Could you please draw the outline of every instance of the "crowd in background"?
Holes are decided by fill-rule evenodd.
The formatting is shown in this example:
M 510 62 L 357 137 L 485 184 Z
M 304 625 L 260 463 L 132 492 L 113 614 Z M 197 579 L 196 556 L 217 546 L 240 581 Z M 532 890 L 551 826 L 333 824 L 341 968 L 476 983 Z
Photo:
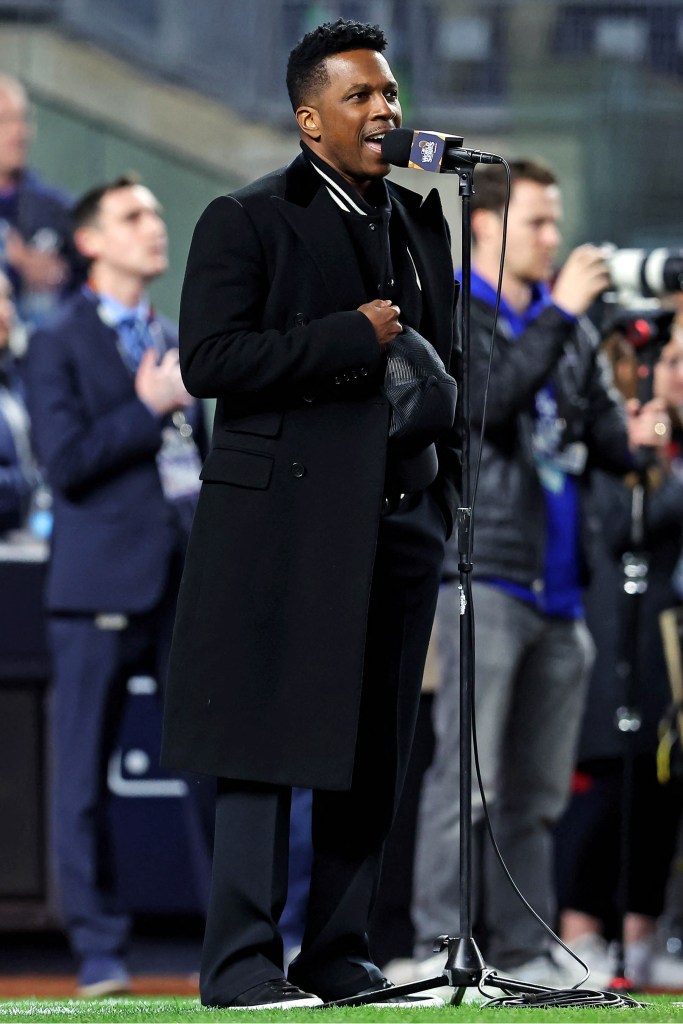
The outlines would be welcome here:
M 80 271 L 71 240 L 68 196 L 45 183 L 27 165 L 31 131 L 28 99 L 21 83 L 3 74 L 0 78 L 0 266 L 2 270 L 2 314 L 0 320 L 0 524 L 3 534 L 30 526 L 31 503 L 40 483 L 39 473 L 31 451 L 23 381 L 19 369 L 29 332 L 49 315 L 64 295 L 75 286 Z M 33 525 L 45 535 L 46 521 L 35 519 Z
M 669 731 L 668 760 L 661 751 L 660 724 L 672 699 L 658 615 L 683 603 L 680 566 L 683 528 L 683 312 L 675 308 L 650 318 L 647 337 L 633 337 L 635 315 L 616 322 L 596 356 L 596 335 L 584 315 L 607 283 L 583 252 L 572 256 L 549 297 L 550 264 L 535 273 L 540 286 L 519 311 L 514 300 L 502 311 L 501 364 L 494 364 L 482 477 L 479 549 L 475 538 L 475 594 L 482 650 L 478 665 L 477 727 L 491 754 L 484 758 L 485 786 L 514 876 L 536 907 L 591 966 L 597 983 L 608 984 L 620 965 L 612 943 L 623 938 L 626 971 L 637 985 L 683 988 L 683 962 L 657 957 L 656 932 L 678 838 L 683 792 L 676 774 L 677 721 Z M 5 543 L 51 540 L 50 489 L 58 506 L 85 495 L 93 518 L 151 508 L 141 473 L 150 472 L 159 518 L 147 526 L 158 537 L 161 522 L 169 540 L 143 581 L 126 558 L 128 598 L 109 610 L 90 592 L 77 604 L 53 595 L 51 611 L 56 680 L 67 697 L 54 721 L 59 724 L 65 778 L 83 722 L 83 694 L 68 688 L 92 658 L 108 661 L 103 683 L 150 655 L 151 638 L 162 674 L 179 565 L 200 463 L 183 443 L 194 434 L 201 454 L 203 429 L 178 379 L 174 329 L 152 312 L 144 286 L 166 267 L 160 240 L 156 267 L 138 270 L 140 290 L 118 305 L 98 282 L 112 279 L 100 268 L 118 258 L 89 231 L 111 197 L 108 191 L 76 220 L 80 244 L 75 244 L 70 199 L 42 181 L 27 165 L 31 131 L 27 96 L 18 81 L 0 75 L 0 539 Z M 416 980 L 436 968 L 429 944 L 439 932 L 457 930 L 457 661 L 457 570 L 448 562 L 436 618 L 442 675 L 435 716 L 437 751 L 423 788 L 411 913 L 416 932 L 415 954 L 386 973 L 397 981 Z M 101 414 L 122 445 L 117 451 L 88 434 L 89 465 L 74 469 L 77 432 L 67 436 L 70 452 L 54 450 L 66 420 L 48 417 L 64 403 L 54 390 L 62 367 L 50 346 L 61 343 L 65 321 L 80 302 L 85 319 L 65 322 L 89 336 L 103 326 L 118 337 L 127 430 L 133 406 L 140 430 L 124 442 L 111 416 L 121 399 L 107 394 L 74 420 Z M 476 895 L 483 944 L 492 963 L 508 969 L 535 963 L 528 980 L 551 984 L 575 982 L 550 955 L 546 941 L 489 860 L 478 802 L 475 827 L 482 873 Z M 110 907 L 99 883 L 74 897 L 81 911 L 66 918 L 84 995 L 125 989 L 129 982 L 123 961 L 130 921 Z M 552 571 L 558 571 L 570 503 L 583 502 L 585 458 L 601 465 L 590 479 L 590 509 L 582 521 L 593 542 L 590 581 L 580 538 L 574 537 L 573 589 L 558 596 L 565 604 L 541 621 L 531 598 L 534 573 L 523 568 L 544 510 L 556 513 Z M 101 718 L 92 726 L 91 775 L 99 780 L 86 794 L 61 791 L 60 826 L 64 895 L 84 884 L 95 838 L 84 831 L 77 865 L 65 826 L 87 829 L 104 796 L 96 764 L 107 744 L 111 710 L 103 694 Z M 481 262 L 474 292 L 482 368 L 491 328 L 491 278 L 500 241 L 500 195 L 488 196 L 482 179 L 482 199 L 475 221 Z M 633 433 L 629 463 L 624 410 L 642 410 L 652 399 L 655 436 Z M 518 430 L 529 459 L 515 483 L 500 456 Z M 517 179 L 532 192 L 557 188 L 555 177 L 520 162 Z M 133 488 L 111 504 L 106 475 L 125 460 Z M 634 564 L 645 565 L 647 589 L 638 600 L 625 594 L 624 576 Z M 79 617 L 101 610 L 127 619 L 99 624 L 86 638 Z M 525 243 L 521 233 L 507 242 L 513 274 L 526 281 L 529 269 L 514 262 Z M 561 354 L 575 345 L 563 374 L 576 378 L 573 388 L 555 376 Z M 554 733 L 534 717 L 545 700 L 553 706 Z M 568 428 L 562 463 L 552 431 L 561 419 Z M 544 492 L 531 504 L 529 482 L 541 466 Z M 91 526 L 56 525 L 74 531 L 71 558 Z M 152 581 L 158 584 L 138 608 L 131 591 Z M 112 192 L 139 196 L 137 183 L 121 179 Z M 139 215 L 162 220 L 149 192 Z M 653 389 L 629 407 L 645 374 Z M 577 608 L 586 585 L 586 634 Z M 565 703 L 547 685 L 550 677 L 561 680 Z M 126 325 L 123 307 L 136 308 L 137 326 Z M 630 817 L 625 840 L 622 835 L 625 790 Z M 143 531 L 132 517 L 120 537 Z M 575 289 L 578 276 L 595 273 L 592 283 Z M 555 879 L 552 875 L 551 828 L 555 826 Z M 572 394 L 568 406 L 557 409 L 557 394 Z M 74 577 L 65 567 L 63 587 L 73 589 Z M 101 578 L 104 564 L 94 555 L 91 567 Z M 30 409 L 42 440 L 31 438 Z M 520 498 L 508 522 L 500 512 Z M 555 234 L 547 249 L 554 258 L 560 238 Z M 112 371 L 98 364 L 95 376 Z
M 106 795 L 108 766 L 122 725 L 129 679 L 140 675 L 159 690 L 165 679 L 178 585 L 197 493 L 206 433 L 201 405 L 187 393 L 180 376 L 176 327 L 153 309 L 147 286 L 167 270 L 167 233 L 160 206 L 152 192 L 132 175 L 97 184 L 74 204 L 41 182 L 26 166 L 30 134 L 27 97 L 18 81 L 0 77 L 0 194 L 4 269 L 0 277 L 0 387 L 1 519 L 5 544 L 21 548 L 50 543 L 45 576 L 44 613 L 52 666 L 48 707 L 50 850 L 61 918 L 78 966 L 78 993 L 92 997 L 130 989 L 125 959 L 131 926 L 129 909 L 118 896 Z M 206 863 L 211 829 L 210 812 L 204 814 L 203 787 L 196 779 L 189 792 Z
M 635 985 L 681 985 L 683 975 L 657 953 L 655 934 L 676 843 L 681 808 L 681 782 L 658 766 L 658 725 L 671 702 L 658 615 L 681 602 L 673 580 L 683 535 L 679 457 L 679 366 L 680 321 L 659 311 L 649 319 L 636 309 L 603 316 L 603 340 L 586 314 L 610 285 L 609 268 L 599 247 L 579 245 L 555 271 L 562 221 L 561 188 L 554 172 L 536 161 L 514 159 L 499 317 L 494 317 L 507 181 L 500 166 L 476 171 L 472 211 L 472 353 L 469 367 L 475 452 L 481 445 L 481 465 L 474 515 L 474 713 L 483 795 L 474 786 L 471 834 L 473 929 L 487 960 L 508 975 L 533 984 L 566 988 L 581 981 L 578 967 L 548 934 L 543 922 L 554 922 L 560 909 L 562 934 L 571 949 L 591 966 L 593 984 L 606 985 L 621 972 Z M 460 734 L 458 550 L 451 541 L 436 618 L 441 677 L 434 698 L 435 753 L 424 779 L 418 813 L 411 913 L 415 932 L 414 957 L 389 964 L 387 974 L 397 982 L 416 982 L 436 975 L 444 954 L 430 952 L 434 936 L 452 932 L 460 919 L 459 836 Z M 489 841 L 483 797 L 503 859 L 538 918 L 522 906 Z M 619 348 L 612 373 L 606 356 Z M 492 332 L 496 343 L 489 363 Z

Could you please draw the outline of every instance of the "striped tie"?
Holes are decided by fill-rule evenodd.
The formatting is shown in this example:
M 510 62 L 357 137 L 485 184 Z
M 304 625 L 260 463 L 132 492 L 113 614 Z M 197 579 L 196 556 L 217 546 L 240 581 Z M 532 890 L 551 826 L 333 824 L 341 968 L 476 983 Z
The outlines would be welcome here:
M 131 368 L 136 372 L 144 353 L 153 342 L 147 321 L 131 315 L 123 318 L 118 322 L 117 328 L 126 351 Z

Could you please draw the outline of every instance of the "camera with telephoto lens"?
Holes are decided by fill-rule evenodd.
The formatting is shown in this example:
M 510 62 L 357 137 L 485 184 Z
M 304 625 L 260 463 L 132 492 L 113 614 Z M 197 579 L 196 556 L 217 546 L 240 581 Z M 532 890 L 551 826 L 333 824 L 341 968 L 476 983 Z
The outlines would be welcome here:
M 612 293 L 604 296 L 605 300 L 615 302 L 623 307 L 642 306 L 645 299 L 650 305 L 656 305 L 663 297 L 683 291 L 683 249 L 671 249 L 662 247 L 649 250 L 643 249 L 619 249 L 611 244 L 604 244 L 602 248 L 608 264 Z
M 601 245 L 607 263 L 612 288 L 602 296 L 605 313 L 602 318 L 601 331 L 603 339 L 608 338 L 615 331 L 623 337 L 638 354 L 638 360 L 653 362 L 669 339 L 673 315 L 672 296 L 683 291 L 683 249 L 659 247 L 652 249 L 620 249 L 609 243 Z

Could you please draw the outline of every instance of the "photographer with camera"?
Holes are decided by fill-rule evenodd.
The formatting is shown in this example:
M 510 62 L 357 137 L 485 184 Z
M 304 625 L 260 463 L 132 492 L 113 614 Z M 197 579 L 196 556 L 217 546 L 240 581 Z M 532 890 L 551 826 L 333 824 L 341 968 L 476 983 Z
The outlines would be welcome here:
M 607 940 L 623 937 L 626 974 L 637 989 L 646 986 L 680 991 L 683 986 L 683 963 L 656 950 L 656 921 L 661 914 L 683 805 L 681 780 L 658 778 L 658 726 L 671 700 L 659 619 L 660 612 L 682 602 L 671 580 L 683 544 L 683 425 L 679 414 L 683 406 L 683 332 L 670 331 L 671 313 L 653 316 L 622 318 L 620 328 L 610 333 L 605 343 L 620 391 L 631 399 L 638 381 L 652 373 L 655 396 L 665 402 L 672 422 L 671 441 L 662 449 L 652 449 L 653 459 L 645 472 L 622 481 L 598 472 L 593 481 L 594 508 L 601 526 L 602 553 L 586 599 L 587 620 L 597 648 L 579 746 L 579 760 L 571 803 L 557 830 L 558 884 L 563 938 L 592 965 L 594 985 L 607 985 L 617 972 L 615 952 Z M 625 593 L 624 557 L 632 565 L 635 553 L 645 568 L 644 585 L 636 595 Z M 641 507 L 635 488 L 643 486 L 646 492 L 642 501 L 642 538 L 636 550 L 633 545 L 634 502 Z M 624 855 L 623 800 L 628 805 L 627 851 Z M 626 708 L 632 725 L 624 734 L 622 723 Z
M 551 830 L 566 805 L 593 646 L 583 618 L 582 595 L 589 559 L 588 520 L 583 505 L 589 469 L 598 464 L 619 475 L 634 465 L 630 445 L 656 435 L 655 424 L 664 421 L 660 402 L 626 411 L 611 387 L 598 354 L 596 334 L 583 314 L 609 283 L 606 259 L 597 247 L 585 245 L 573 250 L 551 288 L 554 261 L 560 244 L 561 196 L 553 171 L 531 160 L 511 161 L 512 181 L 505 266 L 490 376 L 488 368 L 503 231 L 506 179 L 501 165 L 477 167 L 472 205 L 473 254 L 470 375 L 474 456 L 482 444 L 481 470 L 474 507 L 475 716 L 482 780 L 496 835 L 513 878 L 539 914 L 552 923 L 555 911 Z M 425 777 L 418 822 L 412 915 L 416 933 L 415 960 L 392 965 L 386 970 L 396 982 L 428 977 L 442 966 L 443 954 L 427 958 L 436 936 L 456 930 L 459 918 L 459 604 L 457 550 L 452 542 L 436 615 L 441 675 L 434 705 L 435 755 Z M 566 971 L 550 956 L 546 931 L 521 904 L 484 839 L 484 812 L 478 791 L 473 793 L 473 858 L 475 935 L 489 963 L 525 981 L 556 986 L 571 983 Z M 488 386 L 486 425 L 481 421 Z

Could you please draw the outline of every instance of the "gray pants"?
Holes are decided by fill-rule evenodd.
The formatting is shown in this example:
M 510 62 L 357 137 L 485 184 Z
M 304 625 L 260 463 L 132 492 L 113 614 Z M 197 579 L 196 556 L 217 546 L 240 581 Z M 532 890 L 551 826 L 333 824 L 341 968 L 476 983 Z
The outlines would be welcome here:
M 593 643 L 583 621 L 545 618 L 533 608 L 488 584 L 473 584 L 475 619 L 475 723 L 483 784 L 496 838 L 513 878 L 534 909 L 552 926 L 555 913 L 551 828 L 566 806 L 587 681 L 593 658 Z M 416 934 L 415 956 L 422 958 L 430 954 L 434 938 L 442 933 L 459 934 L 459 588 L 455 582 L 441 587 L 436 615 L 437 642 L 441 671 L 434 707 L 436 744 L 433 762 L 425 776 L 418 819 L 412 916 Z M 503 968 L 517 966 L 542 952 L 547 945 L 546 932 L 522 905 L 502 871 L 484 829 L 482 802 L 475 779 L 473 786 L 473 917 L 482 927 L 475 932 L 490 964 Z

